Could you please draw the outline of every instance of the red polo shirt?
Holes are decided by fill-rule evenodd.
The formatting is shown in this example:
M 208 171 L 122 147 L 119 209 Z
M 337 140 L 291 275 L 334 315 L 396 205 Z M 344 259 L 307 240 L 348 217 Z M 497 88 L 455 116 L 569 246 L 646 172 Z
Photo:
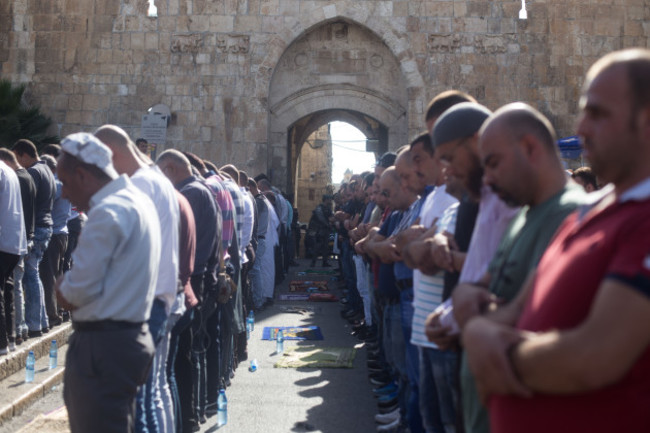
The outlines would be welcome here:
M 606 278 L 617 279 L 650 297 L 650 179 L 625 192 L 620 199 L 599 212 L 575 212 L 566 219 L 539 263 L 533 290 L 517 325 L 519 329 L 537 332 L 572 329 L 581 324 L 589 313 L 601 282 Z M 650 349 L 647 348 L 619 383 L 595 391 L 572 395 L 548 395 L 536 394 L 533 398 L 525 399 L 508 396 L 494 396 L 490 402 L 491 429 L 493 433 L 606 432 L 650 432 Z

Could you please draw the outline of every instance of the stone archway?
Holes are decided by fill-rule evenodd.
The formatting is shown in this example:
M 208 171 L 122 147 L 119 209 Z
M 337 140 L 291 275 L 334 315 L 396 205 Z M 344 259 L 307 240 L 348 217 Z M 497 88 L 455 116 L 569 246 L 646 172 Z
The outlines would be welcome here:
M 314 27 L 295 41 L 284 51 L 277 64 L 269 86 L 268 161 L 269 173 L 274 183 L 291 190 L 295 173 L 295 159 L 305 138 L 318 127 L 332 120 L 344 120 L 356 126 L 370 127 L 383 149 L 394 148 L 407 143 L 409 131 L 407 109 L 409 102 L 408 86 L 399 61 L 388 46 L 375 34 L 362 25 L 343 19 L 335 19 Z

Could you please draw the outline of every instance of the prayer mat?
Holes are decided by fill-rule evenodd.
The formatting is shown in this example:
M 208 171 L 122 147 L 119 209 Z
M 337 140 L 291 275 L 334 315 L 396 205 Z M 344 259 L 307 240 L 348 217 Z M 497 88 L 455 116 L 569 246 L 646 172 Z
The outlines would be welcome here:
M 283 335 L 285 340 L 323 340 L 323 336 L 319 327 L 317 326 L 304 326 L 302 327 L 264 327 L 262 335 L 262 340 L 276 340 L 278 330 L 282 329 Z
M 278 296 L 278 301 L 302 301 L 325 302 L 335 302 L 339 300 L 335 295 L 328 293 L 283 293 Z
M 294 306 L 280 306 L 279 308 L 281 312 L 288 313 L 299 314 L 304 315 L 310 313 L 310 312 L 321 311 L 322 309 L 321 307 L 315 308 L 317 307 L 307 306 L 302 307 Z
M 308 301 L 310 297 L 310 294 L 306 293 L 282 293 L 284 294 L 279 294 L 278 299 L 278 300 L 283 301 Z
M 282 356 L 274 365 L 275 368 L 299 368 L 303 367 L 312 368 L 352 368 L 356 352 L 355 348 L 312 347 L 307 347 L 294 346 L 285 349 Z
M 316 275 L 326 275 L 330 276 L 337 275 L 338 271 L 334 270 L 326 270 L 312 269 L 308 269 L 304 272 L 307 274 Z
M 316 292 L 329 291 L 326 281 L 306 281 L 292 280 L 289 284 L 289 292 L 307 292 L 311 293 Z
M 338 301 L 338 299 L 335 295 L 327 293 L 311 293 L 309 296 L 308 300 L 310 301 L 317 302 L 334 302 Z

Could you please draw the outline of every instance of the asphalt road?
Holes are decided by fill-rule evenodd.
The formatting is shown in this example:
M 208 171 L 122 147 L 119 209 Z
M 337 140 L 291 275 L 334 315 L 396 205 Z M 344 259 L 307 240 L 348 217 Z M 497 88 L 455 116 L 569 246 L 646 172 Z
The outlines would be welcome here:
M 370 385 L 367 379 L 365 350 L 354 337 L 349 335 L 349 326 L 339 315 L 340 303 L 290 302 L 277 302 L 257 315 L 255 328 L 248 343 L 249 361 L 256 358 L 259 368 L 254 372 L 248 372 L 248 361 L 239 365 L 231 385 L 226 392 L 228 399 L 228 424 L 220 428 L 216 428 L 216 417 L 210 418 L 202 427 L 201 432 L 276 433 L 299 432 L 343 433 L 374 432 L 376 428 L 373 418 L 376 408 Z M 275 352 L 275 342 L 261 340 L 263 326 L 302 326 L 315 325 L 321 328 L 324 339 L 319 341 L 285 341 L 285 348 L 294 345 L 333 347 L 358 347 L 353 368 L 320 369 L 310 368 L 273 368 L 279 356 Z M 61 433 L 69 431 L 58 410 L 63 406 L 61 386 L 36 403 L 23 414 L 0 426 L 0 433 L 16 432 L 25 433 Z M 298 276 L 297 272 L 305 270 L 308 262 L 303 260 L 302 266 L 291 268 L 290 275 L 276 291 L 280 293 L 288 292 L 288 282 L 293 279 L 328 280 L 328 276 Z M 336 282 L 329 282 L 333 293 L 338 294 Z M 292 307 L 306 307 L 302 312 L 288 311 Z

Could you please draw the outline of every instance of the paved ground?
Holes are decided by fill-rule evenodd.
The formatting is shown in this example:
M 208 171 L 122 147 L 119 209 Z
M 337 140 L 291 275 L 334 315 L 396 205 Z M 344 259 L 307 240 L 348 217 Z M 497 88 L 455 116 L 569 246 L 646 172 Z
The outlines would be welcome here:
M 253 433 L 319 432 L 326 433 L 342 433 L 375 432 L 375 426 L 373 418 L 376 409 L 365 367 L 365 350 L 349 333 L 349 324 L 339 317 L 340 303 L 286 302 L 276 301 L 274 305 L 257 314 L 255 329 L 249 341 L 249 359 L 257 358 L 258 370 L 252 373 L 247 370 L 248 364 L 242 363 L 237 370 L 231 386 L 227 389 L 229 421 L 227 425 L 218 429 L 220 433 L 234 432 Z M 272 367 L 278 357 L 275 353 L 275 342 L 261 340 L 263 326 L 301 326 L 315 325 L 320 327 L 324 336 L 323 341 L 285 341 L 285 348 L 296 344 L 334 347 L 359 347 L 353 369 L 281 369 Z M 61 423 L 62 413 L 55 410 L 62 407 L 61 386 L 19 417 L 0 427 L 0 433 L 16 432 L 25 433 L 57 433 L 68 432 L 65 422 Z M 302 261 L 303 266 L 291 268 L 290 274 L 277 292 L 288 292 L 288 281 L 294 279 L 328 280 L 326 276 L 297 276 L 297 272 L 306 270 L 307 261 Z M 202 432 L 216 431 L 216 417 L 212 417 L 203 426 Z M 301 313 L 285 311 L 287 306 L 304 307 L 313 310 Z M 331 291 L 338 295 L 337 282 L 330 282 Z M 26 427 L 29 422 L 36 418 L 35 422 Z

